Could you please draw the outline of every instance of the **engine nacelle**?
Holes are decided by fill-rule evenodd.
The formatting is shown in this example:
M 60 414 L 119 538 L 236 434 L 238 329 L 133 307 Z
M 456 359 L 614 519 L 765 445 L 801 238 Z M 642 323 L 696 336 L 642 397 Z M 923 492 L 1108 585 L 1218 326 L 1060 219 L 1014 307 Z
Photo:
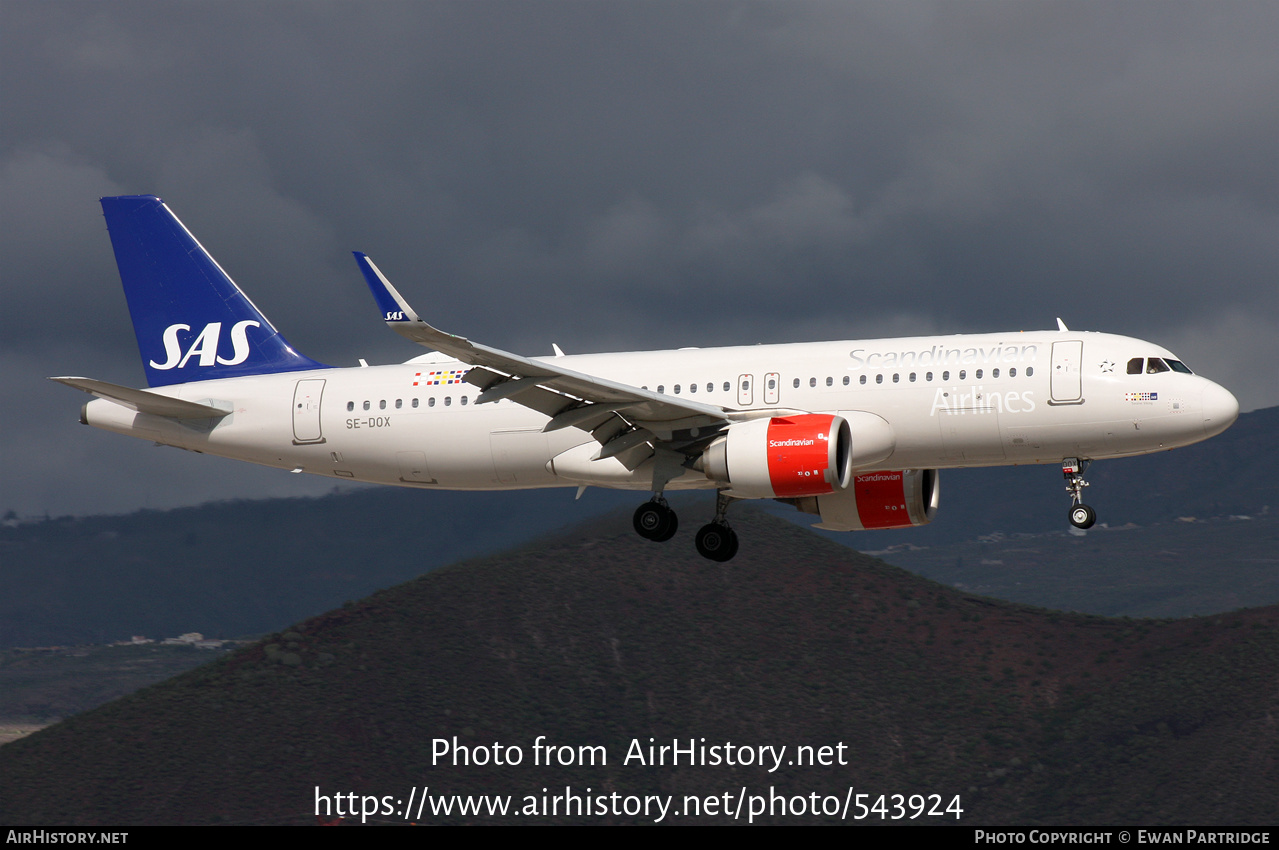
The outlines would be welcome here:
M 801 414 L 757 419 L 733 425 L 704 451 L 701 468 L 710 479 L 728 486 L 731 495 L 749 498 L 790 498 L 834 493 L 848 487 L 852 477 L 851 435 L 848 423 L 843 417 L 829 414 Z
M 879 471 L 856 475 L 850 487 L 838 493 L 783 500 L 802 511 L 820 516 L 821 522 L 813 527 L 836 531 L 901 528 L 926 524 L 934 518 L 939 504 L 939 473 L 934 469 Z

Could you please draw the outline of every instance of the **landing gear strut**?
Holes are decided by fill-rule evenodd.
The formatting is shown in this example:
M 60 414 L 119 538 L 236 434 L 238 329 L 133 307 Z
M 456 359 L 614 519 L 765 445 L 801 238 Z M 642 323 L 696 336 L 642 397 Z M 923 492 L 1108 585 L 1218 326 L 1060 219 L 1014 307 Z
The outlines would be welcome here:
M 634 513 L 633 524 L 636 531 L 640 536 L 655 542 L 664 542 L 673 537 L 678 528 L 678 517 L 660 494 L 655 494 L 652 500 L 641 505 Z
M 1094 509 L 1082 503 L 1082 490 L 1090 484 L 1084 479 L 1084 472 L 1091 461 L 1077 458 L 1065 458 L 1062 464 L 1063 473 L 1066 483 L 1066 488 L 1072 499 L 1072 506 L 1069 513 L 1069 520 L 1072 525 L 1081 529 L 1086 529 L 1092 527 L 1097 519 Z
M 696 535 L 695 544 L 699 554 L 711 560 L 725 562 L 733 558 L 738 550 L 738 539 L 736 534 L 727 523 L 726 512 L 732 500 L 721 491 L 717 493 L 716 512 L 714 520 L 701 528 Z

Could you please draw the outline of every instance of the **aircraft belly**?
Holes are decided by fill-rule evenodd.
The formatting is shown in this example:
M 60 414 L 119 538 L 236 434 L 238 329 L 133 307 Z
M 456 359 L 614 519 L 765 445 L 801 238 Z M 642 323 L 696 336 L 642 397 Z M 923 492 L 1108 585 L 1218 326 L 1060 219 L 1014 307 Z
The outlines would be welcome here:
M 1036 447 L 1038 454 L 1059 459 L 1068 456 L 1097 457 L 1107 453 L 1114 428 L 1112 422 L 1096 422 L 1092 423 L 1063 424 L 1030 426 L 1019 429 L 1018 433 L 1030 444 Z
M 356 434 L 349 431 L 342 443 L 351 447 L 341 454 L 356 478 L 410 486 L 423 486 L 447 489 L 505 489 L 554 486 L 558 483 L 546 467 L 553 442 L 563 442 L 570 434 L 546 434 L 541 431 L 545 418 L 519 408 L 397 411 L 388 424 Z
M 537 486 L 547 486 L 555 483 L 555 476 L 545 468 L 550 455 L 549 435 L 543 432 L 540 426 L 525 427 L 497 429 L 490 432 L 489 439 L 493 468 L 498 483 L 504 485 Z
M 593 460 L 600 446 L 593 441 L 587 441 L 567 449 L 554 457 L 545 465 L 558 485 L 587 485 L 629 490 L 651 490 L 654 473 L 654 460 L 650 458 L 633 470 L 629 470 L 615 457 Z M 665 489 L 672 490 L 699 489 L 713 489 L 717 485 L 703 473 L 692 470 L 688 470 L 668 482 Z
M 968 462 L 999 462 L 1005 459 L 998 413 L 993 407 L 976 408 L 955 408 L 939 411 L 937 417 L 941 441 L 942 459 L 954 461 L 962 460 Z

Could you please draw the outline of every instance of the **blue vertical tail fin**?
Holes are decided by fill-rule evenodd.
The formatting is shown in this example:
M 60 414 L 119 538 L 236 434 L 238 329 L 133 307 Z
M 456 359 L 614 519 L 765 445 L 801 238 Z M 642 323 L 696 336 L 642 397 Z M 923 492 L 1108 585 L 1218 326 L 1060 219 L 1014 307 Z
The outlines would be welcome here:
M 328 368 L 296 352 L 169 209 L 159 197 L 145 196 L 104 197 L 101 201 L 149 386 L 155 387 L 218 378 Z

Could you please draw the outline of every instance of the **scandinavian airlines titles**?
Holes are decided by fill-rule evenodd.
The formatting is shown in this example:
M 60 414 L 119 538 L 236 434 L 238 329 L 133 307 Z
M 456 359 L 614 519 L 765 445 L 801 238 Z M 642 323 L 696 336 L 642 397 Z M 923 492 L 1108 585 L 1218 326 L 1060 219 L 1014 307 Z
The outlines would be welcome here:
M 1037 357 L 1038 346 L 1034 344 L 1017 346 L 998 345 L 991 348 L 972 347 L 948 349 L 941 345 L 935 345 L 927 349 L 895 352 L 869 352 L 863 348 L 854 349 L 849 353 L 853 363 L 849 371 L 856 371 L 865 368 L 965 365 L 1034 362 Z

